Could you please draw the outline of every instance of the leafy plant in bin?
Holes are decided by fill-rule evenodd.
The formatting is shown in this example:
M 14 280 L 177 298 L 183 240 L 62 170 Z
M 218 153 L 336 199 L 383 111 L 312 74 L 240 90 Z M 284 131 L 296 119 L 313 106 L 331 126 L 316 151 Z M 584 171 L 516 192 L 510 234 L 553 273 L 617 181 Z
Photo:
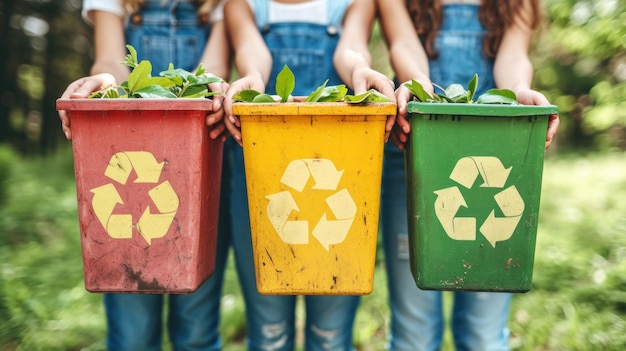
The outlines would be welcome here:
M 519 103 L 514 92 L 508 89 L 490 89 L 478 97 L 476 101 L 473 100 L 478 84 L 478 76 L 476 73 L 468 84 L 466 89 L 460 84 L 452 84 L 445 89 L 433 83 L 436 88 L 440 89 L 444 93 L 431 95 L 427 92 L 419 82 L 413 80 L 404 84 L 419 102 L 447 103 L 490 104 L 508 104 L 515 105 Z
M 348 90 L 346 86 L 342 84 L 341 85 L 327 86 L 328 79 L 322 85 L 317 88 L 305 98 L 304 102 L 343 102 L 356 104 L 360 103 L 375 102 L 390 102 L 389 98 L 374 89 L 368 91 L 358 95 L 347 95 Z M 237 101 L 256 103 L 288 102 L 295 87 L 295 76 L 288 66 L 284 65 L 282 69 L 276 76 L 276 89 L 277 95 L 273 96 L 268 94 L 261 93 L 255 90 L 244 90 L 234 95 L 233 99 Z
M 126 45 L 129 53 L 121 64 L 131 67 L 132 71 L 129 75 L 128 80 L 117 86 L 111 86 L 97 91 L 88 96 L 91 98 L 204 98 L 212 96 L 217 92 L 209 92 L 207 85 L 209 84 L 224 81 L 220 78 L 208 75 L 201 63 L 194 74 L 181 68 L 175 69 L 171 63 L 166 71 L 160 72 L 158 77 L 152 77 L 152 65 L 149 61 L 145 60 L 138 62 L 136 50 L 130 45 Z

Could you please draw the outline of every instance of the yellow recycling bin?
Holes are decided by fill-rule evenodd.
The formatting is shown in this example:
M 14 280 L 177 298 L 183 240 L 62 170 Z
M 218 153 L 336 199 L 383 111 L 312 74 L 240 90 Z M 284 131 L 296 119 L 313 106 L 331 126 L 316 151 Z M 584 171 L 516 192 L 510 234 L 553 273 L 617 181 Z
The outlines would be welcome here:
M 354 105 L 341 102 L 333 103 L 314 103 L 292 102 L 288 103 L 235 103 L 232 111 L 240 117 L 257 287 L 260 294 L 363 295 L 372 292 L 377 238 L 385 123 L 387 116 L 396 114 L 396 103 L 377 103 Z

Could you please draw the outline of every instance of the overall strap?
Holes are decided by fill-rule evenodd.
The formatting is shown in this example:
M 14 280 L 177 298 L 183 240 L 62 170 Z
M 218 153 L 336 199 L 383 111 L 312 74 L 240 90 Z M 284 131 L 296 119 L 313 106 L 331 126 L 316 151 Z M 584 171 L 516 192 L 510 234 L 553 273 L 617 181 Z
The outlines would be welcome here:
M 347 7 L 351 4 L 352 0 L 327 0 L 328 21 L 327 25 L 336 27 L 340 29 Z M 253 3 L 255 16 L 258 28 L 261 29 L 265 28 L 269 23 L 269 0 L 249 0 Z
M 179 2 L 187 2 L 189 1 L 173 0 L 172 0 L 164 2 L 160 0 L 145 0 L 141 5 L 140 9 L 143 8 L 152 8 L 154 9 L 159 8 L 163 8 L 167 7 L 169 11 L 174 11 Z
M 253 10 L 258 28 L 261 32 L 269 23 L 269 0 L 250 0 L 253 4 L 254 8 Z
M 337 28 L 341 28 L 342 23 L 347 9 L 350 4 L 351 4 L 352 0 L 327 0 L 328 18 L 328 26 L 334 26 Z

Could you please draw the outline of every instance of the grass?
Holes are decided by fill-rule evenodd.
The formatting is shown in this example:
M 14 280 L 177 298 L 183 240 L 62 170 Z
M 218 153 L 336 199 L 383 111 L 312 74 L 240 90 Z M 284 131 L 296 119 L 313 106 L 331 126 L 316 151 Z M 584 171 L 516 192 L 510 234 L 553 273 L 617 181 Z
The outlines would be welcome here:
M 555 157 L 549 158 L 545 166 L 533 288 L 531 292 L 515 297 L 510 329 L 516 334 L 515 344 L 522 350 L 623 350 L 626 346 L 626 246 L 626 202 L 622 200 L 626 197 L 626 154 Z
M 541 207 L 533 286 L 531 292 L 516 295 L 510 317 L 511 345 L 515 350 L 626 350 L 626 221 L 626 153 L 579 155 L 549 153 L 545 165 Z M 82 279 L 82 264 L 71 151 L 66 149 L 44 159 L 21 159 L 8 149 L 0 147 L 0 321 L 0 350 L 104 350 L 103 341 L 106 331 L 100 295 L 85 292 Z M 355 344 L 360 351 L 378 351 L 384 349 L 389 321 L 385 276 L 379 251 L 373 294 L 363 296 L 355 327 Z M 231 260 L 227 273 L 222 301 L 223 321 L 221 330 L 225 341 L 225 351 L 245 350 L 243 339 L 245 332 L 244 308 Z M 451 350 L 450 335 L 447 330 L 445 350 Z

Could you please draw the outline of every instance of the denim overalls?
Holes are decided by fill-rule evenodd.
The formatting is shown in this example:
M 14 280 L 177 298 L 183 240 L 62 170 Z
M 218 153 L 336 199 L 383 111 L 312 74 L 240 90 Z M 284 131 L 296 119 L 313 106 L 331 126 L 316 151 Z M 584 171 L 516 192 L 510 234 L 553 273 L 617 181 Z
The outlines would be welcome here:
M 404 154 L 392 143 L 386 143 L 385 148 L 381 210 L 382 229 L 392 314 L 389 346 L 391 351 L 405 351 L 440 350 L 444 329 L 442 292 L 421 290 L 417 288 L 410 270 L 409 261 L 407 211 Z M 495 86 L 493 78 L 493 60 L 486 58 L 482 48 L 483 38 L 486 32 L 478 18 L 478 5 L 444 5 L 442 26 L 436 39 L 436 48 L 439 53 L 438 58 L 429 60 L 431 81 L 445 88 L 452 83 L 467 84 L 476 72 L 480 78 L 476 96 Z M 456 349 L 460 351 L 469 350 L 508 350 L 509 331 L 507 327 L 508 314 L 512 295 L 508 293 L 455 292 L 451 321 Z
M 125 33 L 127 43 L 134 46 L 138 54 L 138 60 L 149 59 L 153 66 L 153 76 L 168 68 L 169 63 L 173 63 L 175 67 L 191 71 L 197 68 L 210 32 L 210 23 L 201 21 L 198 17 L 195 2 L 191 0 L 180 0 L 166 1 L 152 0 L 146 1 L 139 12 L 129 17 Z
M 276 75 L 287 64 L 296 77 L 296 85 L 293 96 L 306 96 L 329 79 L 328 85 L 343 84 L 334 67 L 333 57 L 340 35 L 342 21 L 347 7 L 351 1 L 343 0 L 327 0 L 328 12 L 328 24 L 324 25 L 309 23 L 268 23 L 268 1 L 254 0 L 254 9 L 258 28 L 272 54 L 273 64 L 270 79 L 267 85 L 266 92 L 270 94 L 275 94 Z
M 139 13 L 130 16 L 126 31 L 126 42 L 136 48 L 139 60 L 150 60 L 153 65 L 152 75 L 157 76 L 159 72 L 167 69 L 170 62 L 176 67 L 192 71 L 197 67 L 209 34 L 210 23 L 198 23 L 195 3 L 191 1 L 157 1 L 146 1 Z M 221 349 L 221 342 L 219 333 L 220 303 L 222 280 L 229 242 L 219 235 L 215 272 L 195 293 L 169 296 L 167 316 L 167 325 L 170 339 L 174 350 L 191 350 L 216 351 Z M 162 320 L 165 306 L 164 295 L 154 294 L 105 294 L 104 299 L 108 327 L 107 348 L 114 351 L 162 350 Z
M 253 260 L 245 176 L 242 148 L 230 138 L 225 147 L 224 168 L 231 169 L 229 188 L 222 188 L 222 193 L 227 192 L 231 194 L 229 206 L 230 219 L 227 223 L 231 226 L 232 239 L 240 282 L 246 306 L 247 328 L 247 346 L 249 351 L 293 351 L 295 347 L 296 319 L 296 306 L 297 296 L 269 296 L 259 294 L 256 287 L 255 269 Z M 293 95 L 306 95 L 322 84 L 326 78 L 332 79 L 328 84 L 341 84 L 331 63 L 339 32 L 328 34 L 329 27 L 338 28 L 342 20 L 348 1 L 328 0 L 331 24 L 327 26 L 302 23 L 267 23 L 268 1 L 254 0 L 254 9 L 258 26 L 268 46 L 274 57 L 272 79 L 285 63 L 289 65 L 296 78 L 296 88 Z M 310 351 L 319 351 L 323 350 L 342 351 L 351 350 L 353 324 L 359 299 L 352 296 L 306 296 L 305 350 Z M 275 83 L 271 81 L 266 90 L 267 93 L 275 94 Z

